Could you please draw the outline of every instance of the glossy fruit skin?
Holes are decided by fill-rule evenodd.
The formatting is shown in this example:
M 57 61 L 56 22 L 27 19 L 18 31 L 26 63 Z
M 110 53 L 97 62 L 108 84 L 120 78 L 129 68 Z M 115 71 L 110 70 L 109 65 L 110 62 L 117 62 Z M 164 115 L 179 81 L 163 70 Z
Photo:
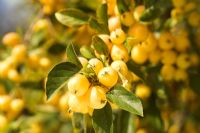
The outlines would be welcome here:
M 163 65 L 161 69 L 161 72 L 160 72 L 163 79 L 167 81 L 175 79 L 174 78 L 175 69 L 174 66 L 170 65 Z
M 7 125 L 8 124 L 8 120 L 7 120 L 6 116 L 2 115 L 1 113 L 0 115 L 0 129 L 4 129 Z
M 89 102 L 87 97 L 83 96 L 85 95 L 79 97 L 73 94 L 69 94 L 68 104 L 69 106 L 70 111 L 77 112 L 85 114 L 88 113 L 88 102 Z
M 10 69 L 8 72 L 8 76 L 7 74 L 8 78 L 9 79 L 15 82 L 19 82 L 21 78 L 20 75 L 16 69 Z
M 19 113 L 22 111 L 25 105 L 24 106 L 24 101 L 21 99 L 13 99 L 10 104 L 10 108 L 12 112 Z
M 121 15 L 120 20 L 121 18 L 121 23 L 126 26 L 130 26 L 134 24 L 135 22 L 135 20 L 132 12 L 131 11 L 129 12 L 125 12 Z
M 113 87 L 117 82 L 118 80 L 118 74 L 116 70 L 115 70 L 111 67 L 105 67 L 101 69 L 98 75 L 98 79 L 101 84 L 109 88 Z
M 7 95 L 2 95 L 4 96 L 0 96 L 0 111 L 5 111 L 9 110 L 10 107 L 11 97 Z
M 113 17 L 109 18 L 108 23 L 108 27 L 110 32 L 114 31 L 116 29 L 121 27 L 120 19 L 117 15 L 116 17 Z
M 124 32 L 121 28 L 119 28 L 111 32 L 110 37 L 111 40 L 113 44 L 119 45 L 123 43 L 124 42 L 126 38 L 126 34 Z
M 68 87 L 69 92 L 77 96 L 81 96 L 85 94 L 90 86 L 90 83 L 86 77 L 86 76 L 83 75 L 78 73 L 79 74 L 77 74 L 70 78 L 67 85 Z
M 82 57 L 78 57 L 78 58 L 80 62 L 83 67 L 87 66 L 88 62 L 88 60 L 86 58 Z
M 97 76 L 99 72 L 103 67 L 103 64 L 100 60 L 96 58 L 93 58 L 89 60 L 88 63 L 87 67 L 90 68 L 92 68 Z
M 39 65 L 42 67 L 40 68 L 47 69 L 51 66 L 51 60 L 47 57 L 43 57 L 39 59 Z
M 148 57 L 148 54 L 145 50 L 141 45 L 137 45 L 133 47 L 131 51 L 131 56 L 132 60 L 138 64 L 143 64 L 147 61 Z
M 123 75 L 124 76 L 126 76 L 128 73 L 128 68 L 125 62 L 124 62 L 120 60 L 116 60 L 118 61 L 114 61 L 111 63 L 111 67 L 119 73 Z
M 141 6 L 137 6 L 134 11 L 134 16 L 137 21 L 140 21 L 140 17 L 144 11 L 145 10 L 145 6 L 143 5 L 139 5 Z
M 65 92 L 64 95 L 63 94 L 59 100 L 59 108 L 61 111 L 65 111 L 70 107 L 68 107 L 69 93 L 67 92 Z
M 12 49 L 11 54 L 11 55 L 15 61 L 19 62 L 23 62 L 25 60 L 27 53 L 27 47 L 23 44 L 21 44 L 16 46 Z
M 131 27 L 130 28 L 128 32 L 128 35 L 134 39 L 135 41 L 135 42 L 139 43 L 144 41 L 148 38 L 149 32 L 148 28 L 144 25 L 138 23 L 136 24 L 135 24 Z
M 125 62 L 127 62 L 129 59 L 128 50 L 122 45 L 113 45 L 111 52 L 111 56 L 112 60 L 115 60 L 113 61 L 117 60 L 121 60 Z
M 167 32 L 162 32 L 160 35 L 159 42 L 159 46 L 161 50 L 170 50 L 170 49 L 174 48 L 175 44 L 175 40 L 171 33 Z
M 104 88 L 100 86 L 94 86 L 90 88 L 92 89 L 91 90 L 89 100 L 90 101 L 89 104 L 90 107 L 96 109 L 100 109 L 104 107 L 106 105 L 107 101 L 105 88 Z
M 19 34 L 15 32 L 10 32 L 5 35 L 4 36 L 2 40 L 2 43 L 7 46 L 13 47 L 21 43 L 21 38 Z

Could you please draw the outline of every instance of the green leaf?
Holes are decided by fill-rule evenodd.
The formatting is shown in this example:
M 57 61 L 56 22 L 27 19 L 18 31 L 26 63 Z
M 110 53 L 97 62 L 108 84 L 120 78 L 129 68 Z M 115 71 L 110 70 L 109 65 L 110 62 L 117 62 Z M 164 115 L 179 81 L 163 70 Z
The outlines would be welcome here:
M 117 4 L 118 10 L 120 13 L 123 13 L 129 10 L 128 6 L 126 5 L 125 0 L 117 0 Z
M 92 40 L 92 44 L 97 52 L 100 54 L 107 55 L 109 54 L 109 51 L 107 46 L 101 38 L 97 36 L 93 36 Z
M 98 22 L 103 24 L 108 25 L 108 21 L 107 8 L 107 4 L 105 3 L 103 4 L 101 4 L 98 8 L 96 12 L 96 14 Z
M 67 80 L 72 76 L 77 73 L 80 69 L 80 68 L 70 62 L 65 62 L 61 63 L 55 66 L 49 73 L 47 79 L 46 87 L 46 91 L 47 99 L 49 99 L 55 91 L 59 89 L 65 85 Z
M 116 85 L 111 91 L 107 93 L 107 98 L 113 103 L 117 105 L 118 105 L 118 107 L 131 113 L 136 114 L 142 116 L 143 116 L 143 109 L 142 104 L 139 98 L 138 98 L 132 93 L 128 91 L 123 87 L 119 85 Z
M 80 49 L 80 51 L 81 55 L 85 57 L 86 58 L 91 59 L 89 58 L 94 58 L 95 56 L 93 50 L 88 46 L 82 46 Z
M 95 18 L 91 17 L 89 20 L 89 23 L 90 27 L 94 29 L 98 32 L 104 34 L 108 34 L 109 36 L 109 30 L 107 25 L 99 23 Z
M 107 103 L 105 107 L 101 109 L 98 109 L 94 110 L 92 118 L 93 122 L 93 126 L 95 130 L 96 133 L 109 133 L 111 132 L 112 122 L 113 122 L 112 115 L 112 111 L 111 107 L 109 103 Z
M 134 122 L 134 118 L 133 114 L 130 113 L 126 111 L 122 110 L 121 113 L 121 133 L 133 133 L 135 129 L 134 125 L 135 123 Z
M 73 44 L 74 43 L 69 43 L 66 50 L 67 55 L 67 59 L 70 63 L 71 62 L 77 66 L 77 67 L 82 68 L 82 66 L 78 58 L 77 57 Z
M 87 14 L 80 10 L 72 8 L 67 8 L 69 9 L 62 10 L 56 13 L 55 15 L 57 20 L 64 25 L 71 27 L 76 26 L 80 26 L 84 24 L 87 24 L 88 22 L 89 16 Z
M 144 81 L 146 80 L 145 74 L 144 73 L 141 69 L 141 67 L 137 65 L 131 60 L 130 60 L 126 63 L 128 68 L 128 69 L 138 76 L 139 77 Z
M 64 52 L 66 48 L 66 46 L 62 44 L 57 43 L 53 45 L 52 45 L 48 50 L 49 53 L 54 55 L 58 55 Z
M 155 19 L 160 15 L 160 11 L 159 8 L 154 7 L 156 6 L 152 6 L 148 8 L 143 12 L 143 13 L 140 18 L 141 21 L 151 21 Z

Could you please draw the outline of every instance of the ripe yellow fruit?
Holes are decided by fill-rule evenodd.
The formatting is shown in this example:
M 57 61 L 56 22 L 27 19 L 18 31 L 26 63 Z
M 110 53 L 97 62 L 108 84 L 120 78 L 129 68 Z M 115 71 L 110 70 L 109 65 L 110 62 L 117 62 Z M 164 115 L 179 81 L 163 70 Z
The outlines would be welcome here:
M 10 32 L 8 33 L 3 36 L 2 43 L 7 46 L 12 46 L 10 47 L 16 46 L 16 45 L 21 43 L 22 40 L 21 39 L 20 35 L 18 33 L 14 32 Z
M 99 35 L 98 35 L 104 42 L 107 46 L 109 50 L 110 53 L 113 45 L 111 39 L 110 41 L 110 36 L 105 34 L 101 34 Z
M 17 62 L 21 62 L 25 60 L 27 53 L 27 47 L 23 44 L 21 44 L 16 46 L 12 49 L 11 54 L 11 55 L 15 61 L 16 60 Z
M 59 100 L 59 107 L 61 111 L 66 111 L 68 108 L 68 106 L 69 94 L 67 91 L 64 95 L 63 94 Z
M 108 6 L 108 10 L 107 11 L 108 15 L 114 15 L 114 12 L 116 4 L 116 0 L 106 0 L 106 2 Z
M 8 78 L 9 79 L 13 81 L 18 82 L 19 82 L 21 78 L 21 77 L 17 70 L 15 69 L 10 69 L 8 72 L 8 76 L 7 74 Z
M 183 15 L 183 10 L 180 8 L 173 8 L 175 9 L 171 10 L 171 18 L 176 21 L 178 21 L 182 19 Z
M 161 51 L 158 49 L 155 50 L 151 52 L 150 51 L 149 58 L 150 63 L 155 65 L 158 64 L 161 58 Z
M 13 112 L 18 113 L 22 111 L 25 105 L 24 106 L 24 101 L 21 99 L 13 99 L 10 104 L 10 110 Z
M 191 63 L 190 60 L 190 56 L 186 53 L 182 53 L 178 55 L 176 62 L 177 67 L 181 69 L 188 69 L 186 68 L 190 67 Z
M 120 19 L 117 15 L 116 17 L 110 17 L 108 21 L 108 25 L 109 31 L 112 31 L 116 29 L 121 27 Z
M 103 88 L 99 86 L 94 86 L 90 88 L 92 89 L 91 90 L 89 100 L 89 105 L 90 107 L 95 109 L 99 109 L 103 108 L 106 104 L 107 103 L 106 94 L 105 88 Z
M 122 29 L 120 28 L 116 29 L 115 30 L 111 32 L 110 37 L 111 40 L 113 44 L 117 44 L 118 45 L 122 44 L 125 40 L 126 39 L 126 35 Z
M 147 133 L 147 130 L 143 128 L 138 128 L 140 129 L 137 129 L 136 133 Z
M 153 34 L 152 33 L 150 34 L 149 35 L 146 41 L 142 42 L 142 47 L 146 50 L 144 51 L 150 52 L 154 51 L 157 47 L 157 42 L 158 44 L 157 40 Z
M 163 32 L 160 34 L 159 43 L 159 47 L 163 50 L 168 50 L 172 49 L 175 45 L 175 40 L 171 33 L 167 32 Z
M 115 70 L 111 67 L 105 67 L 103 68 L 102 68 L 98 74 L 98 79 L 100 83 L 109 88 L 113 87 L 117 82 L 118 80 L 118 74 L 116 70 Z
M 39 64 L 40 58 L 41 57 L 37 54 L 33 52 L 32 52 L 28 54 L 28 65 L 29 63 L 30 67 L 37 68 Z
M 144 25 L 138 23 L 136 24 L 135 24 L 131 27 L 130 28 L 128 32 L 128 35 L 134 39 L 135 41 L 139 43 L 145 41 L 147 38 L 149 34 L 148 28 Z
M 175 49 L 180 52 L 184 52 L 187 51 L 187 50 L 190 46 L 190 41 L 187 36 L 181 35 L 177 36 L 175 36 L 176 43 L 175 48 Z
M 141 16 L 145 9 L 145 6 L 143 5 L 139 5 L 141 6 L 137 6 L 134 11 L 134 16 L 137 21 L 139 21 Z
M 89 97 L 84 95 L 79 97 L 75 95 L 71 94 L 69 94 L 68 105 L 69 105 L 69 109 L 74 112 L 85 113 L 83 114 L 88 113 L 89 107 L 88 108 L 89 104 L 89 100 L 88 99 Z
M 150 97 L 151 93 L 151 89 L 146 85 L 142 84 L 138 84 L 136 87 L 135 93 L 136 95 L 137 96 L 142 99 L 145 100 Z
M 124 62 L 120 60 L 116 60 L 118 61 L 114 61 L 111 63 L 111 67 L 119 73 L 123 75 L 124 76 L 126 76 L 128 73 L 128 68 L 125 62 Z
M 161 75 L 164 80 L 172 80 L 174 78 L 174 74 L 176 70 L 175 70 L 174 66 L 170 65 L 163 65 L 161 69 Z
M 174 76 L 174 79 L 177 81 L 185 81 L 186 80 L 188 76 L 186 70 L 180 69 L 176 69 Z
M 69 79 L 68 84 L 67 84 L 69 92 L 77 96 L 81 96 L 85 94 L 90 86 L 90 83 L 85 75 L 79 74 L 77 74 L 75 75 Z
M 1 96 L 0 97 L 0 111 L 8 111 L 10 107 L 11 97 L 7 95 L 3 95 Z
M 51 60 L 47 57 L 43 57 L 39 59 L 39 64 L 41 67 L 41 68 L 45 69 L 49 68 L 51 64 Z
M 175 7 L 179 8 L 183 7 L 186 3 L 186 0 L 172 0 L 172 2 L 174 6 Z
M 55 106 L 57 106 L 60 98 L 61 97 L 61 93 L 56 93 L 56 94 L 51 96 L 51 97 L 47 102 L 47 104 Z M 45 100 L 46 100 L 46 99 L 45 98 Z
M 47 29 L 47 28 L 49 24 L 49 22 L 45 19 L 40 19 L 34 24 L 33 29 L 33 31 L 37 32 L 38 31 L 42 30 Z
M 168 65 L 176 63 L 176 61 L 177 55 L 175 51 L 171 50 L 165 50 L 164 52 L 163 50 L 161 61 L 163 64 L 168 64 Z
M 121 23 L 126 26 L 130 26 L 134 24 L 135 22 L 135 20 L 132 12 L 125 12 L 121 15 L 120 19 L 121 17 Z
M 148 58 L 148 54 L 145 50 L 141 45 L 137 45 L 133 47 L 131 51 L 131 56 L 132 60 L 138 64 L 142 64 L 146 62 Z
M 51 15 L 54 11 L 53 7 L 50 5 L 44 5 L 43 8 L 43 13 L 46 15 Z
M 122 45 L 113 45 L 112 49 L 111 50 L 111 56 L 112 60 L 115 60 L 113 61 L 118 60 L 123 60 L 121 61 L 127 62 L 129 59 L 128 50 Z
M 188 15 L 187 20 L 189 24 L 193 27 L 197 27 L 199 24 L 200 20 L 200 16 L 199 12 L 194 11 Z
M 83 67 L 87 66 L 88 62 L 88 60 L 86 58 L 82 57 L 78 57 L 79 60 Z
M 6 117 L 7 116 L 5 116 L 1 114 L 0 115 L 0 129 L 2 129 L 6 128 L 7 124 L 8 126 L 8 121 Z
M 10 64 L 4 61 L 5 62 L 1 62 L 0 65 L 0 77 L 4 77 L 3 78 L 7 77 L 9 70 L 12 68 Z
M 104 67 L 102 62 L 98 59 L 97 58 L 93 58 L 89 60 L 88 63 L 87 67 L 90 68 L 92 68 L 96 74 L 97 76 L 99 72 L 103 67 Z

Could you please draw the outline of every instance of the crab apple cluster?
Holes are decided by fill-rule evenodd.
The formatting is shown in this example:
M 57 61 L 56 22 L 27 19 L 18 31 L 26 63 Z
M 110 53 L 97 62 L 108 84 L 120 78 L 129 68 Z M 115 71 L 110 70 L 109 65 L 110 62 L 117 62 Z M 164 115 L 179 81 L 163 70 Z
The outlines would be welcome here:
M 82 57 L 78 57 L 81 63 L 85 68 L 83 69 L 90 70 L 93 74 L 92 78 L 87 72 L 85 75 L 84 71 L 76 74 L 68 80 L 67 86 L 69 94 L 68 97 L 68 104 L 70 111 L 77 112 L 93 114 L 92 113 L 94 109 L 99 109 L 103 108 L 106 104 L 107 103 L 106 92 L 114 86 L 118 81 L 118 73 L 120 66 L 122 69 L 123 73 L 127 73 L 127 69 L 126 65 L 122 60 L 122 64 L 117 62 L 113 62 L 114 64 L 110 66 L 104 66 L 103 62 L 100 59 L 96 58 L 92 58 L 88 61 L 86 58 Z
M 8 51 L 8 55 L 6 55 L 2 57 L 3 59 L 0 63 L 0 77 L 8 79 L 17 83 L 21 82 L 22 81 L 27 79 L 23 79 L 29 76 L 27 76 L 29 71 L 30 71 L 28 68 L 32 69 L 31 70 L 35 69 L 40 70 L 40 69 L 44 70 L 48 70 L 52 64 L 52 62 L 49 58 L 47 54 L 45 52 L 43 48 L 34 49 L 31 49 L 29 43 L 22 39 L 22 37 L 19 33 L 15 32 L 9 32 L 3 36 L 2 41 L 3 47 Z M 34 23 L 31 30 L 35 33 L 42 31 L 47 29 L 49 24 L 47 20 L 45 19 L 40 19 Z
M 11 121 L 21 114 L 24 108 L 25 104 L 23 99 L 18 97 L 14 97 L 6 93 L 6 90 L 4 85 L 2 84 L 0 84 L 0 129 L 2 129 L 8 126 L 9 121 Z
M 178 25 L 173 25 L 173 28 L 164 30 L 159 33 L 151 30 L 149 24 L 140 21 L 140 17 L 145 9 L 145 5 L 139 5 L 132 10 L 121 13 L 115 11 L 109 19 L 108 24 L 110 32 L 110 39 L 113 44 L 111 51 L 111 56 L 112 60 L 122 60 L 126 63 L 129 59 L 129 54 L 124 44 L 127 43 L 129 44 L 131 48 L 130 53 L 130 57 L 136 64 L 141 65 L 155 65 L 162 64 L 162 67 L 160 71 L 161 76 L 164 80 L 169 81 L 173 80 L 178 81 L 186 81 L 188 76 L 187 71 L 188 68 L 197 66 L 199 63 L 199 59 L 198 54 L 191 50 L 191 42 L 187 30 L 183 28 Z M 186 1 L 182 0 L 182 2 L 173 1 L 174 7 L 179 9 L 185 10 L 185 14 L 187 11 L 187 18 L 196 11 L 195 3 L 189 2 L 189 5 L 186 4 Z M 198 13 L 194 13 L 197 15 L 192 20 L 188 18 L 188 21 L 198 21 Z M 188 22 L 191 26 L 195 26 L 194 22 Z M 125 26 L 129 29 L 123 30 L 122 26 Z M 172 19 L 174 14 L 172 9 Z M 184 15 L 184 13 L 181 14 Z

